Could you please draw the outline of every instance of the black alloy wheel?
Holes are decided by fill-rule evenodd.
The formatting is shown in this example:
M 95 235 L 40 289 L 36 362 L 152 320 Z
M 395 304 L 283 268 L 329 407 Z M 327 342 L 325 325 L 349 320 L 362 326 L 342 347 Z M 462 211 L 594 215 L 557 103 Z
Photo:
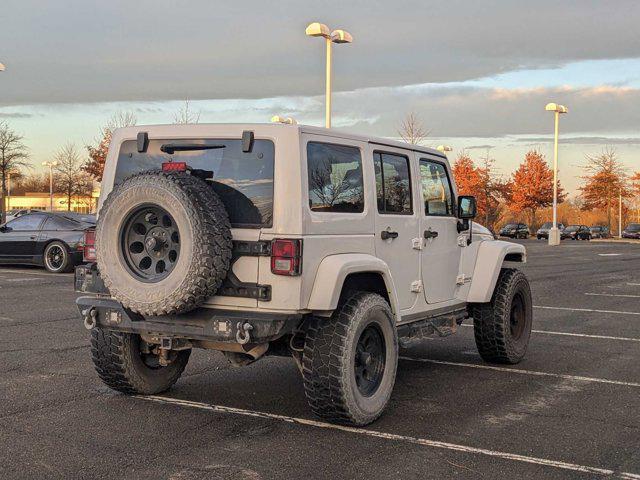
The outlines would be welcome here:
M 129 215 L 124 223 L 124 227 L 121 234 L 122 250 L 125 262 L 131 274 L 138 277 L 146 282 L 155 283 L 167 277 L 174 268 L 180 253 L 180 234 L 175 221 L 167 211 L 156 205 L 148 205 L 136 210 Z
M 386 357 L 384 337 L 377 326 L 373 324 L 367 327 L 361 334 L 356 347 L 354 366 L 357 387 L 361 394 L 366 397 L 373 395 L 377 390 L 380 385 L 384 374 Z
M 511 306 L 510 317 L 510 327 L 511 335 L 514 340 L 519 340 L 527 324 L 525 310 L 525 304 L 521 293 L 517 293 L 513 298 Z

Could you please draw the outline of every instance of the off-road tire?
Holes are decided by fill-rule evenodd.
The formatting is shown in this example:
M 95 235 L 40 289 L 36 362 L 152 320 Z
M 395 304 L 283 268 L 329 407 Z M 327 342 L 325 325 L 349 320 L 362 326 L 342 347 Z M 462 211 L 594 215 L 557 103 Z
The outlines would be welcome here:
M 334 313 L 330 319 L 322 318 L 314 318 L 307 327 L 302 362 L 302 370 L 305 393 L 310 407 L 314 414 L 325 420 L 336 423 L 358 426 L 364 426 L 376 420 L 383 412 L 389 400 L 395 381 L 398 353 L 398 340 L 394 318 L 389 305 L 386 300 L 377 294 L 365 292 L 356 292 L 347 299 Z M 362 332 L 371 325 L 378 330 L 384 341 L 385 361 L 381 380 L 376 390 L 369 396 L 363 395 L 356 384 L 355 363 L 356 347 Z
M 96 371 L 103 382 L 112 389 L 127 394 L 143 394 L 148 395 L 160 393 L 169 389 L 179 378 L 187 365 L 191 350 L 184 350 L 176 352 L 176 357 L 168 366 L 156 368 L 150 368 L 143 361 L 140 355 L 140 339 L 139 335 L 94 328 L 91 332 L 91 352 Z
M 494 363 L 513 364 L 519 363 L 524 357 L 528 346 L 532 325 L 532 301 L 529 283 L 524 273 L 516 269 L 510 268 L 503 268 L 500 272 L 494 292 L 490 303 L 479 303 L 470 305 L 470 313 L 473 318 L 475 339 L 476 345 L 481 356 L 485 361 Z M 522 304 L 524 315 L 522 329 L 518 335 L 514 336 L 511 323 L 514 300 L 518 295 Z
M 112 190 L 102 207 L 96 230 L 96 250 L 98 266 L 105 284 L 111 295 L 124 306 L 135 312 L 145 315 L 162 315 L 183 313 L 198 307 L 219 289 L 229 270 L 232 253 L 232 240 L 228 215 L 221 200 L 209 185 L 202 180 L 187 173 L 152 171 L 141 173 L 128 178 Z M 150 204 L 159 206 L 171 215 L 180 228 L 180 253 L 173 271 L 160 281 L 150 283 L 136 277 L 128 268 L 123 258 L 121 239 L 121 231 L 130 213 L 141 206 Z

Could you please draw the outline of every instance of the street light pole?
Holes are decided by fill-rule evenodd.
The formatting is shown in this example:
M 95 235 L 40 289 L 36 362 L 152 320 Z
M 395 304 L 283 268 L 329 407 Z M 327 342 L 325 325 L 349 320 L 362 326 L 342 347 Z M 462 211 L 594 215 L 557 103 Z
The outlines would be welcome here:
M 308 25 L 305 31 L 307 36 L 322 37 L 325 39 L 326 51 L 325 92 L 325 128 L 331 128 L 332 94 L 332 43 L 340 44 L 343 43 L 353 43 L 352 35 L 343 30 L 337 30 L 331 31 L 327 25 L 317 22 L 315 22 Z
M 565 106 L 553 103 L 548 103 L 545 108 L 546 111 L 553 111 L 555 119 L 554 140 L 554 154 L 553 177 L 553 225 L 549 232 L 548 244 L 554 246 L 560 244 L 560 233 L 557 226 L 557 201 L 558 193 L 557 189 L 558 159 L 558 148 L 559 126 L 559 115 L 568 112 L 568 110 Z
M 53 212 L 53 167 L 57 166 L 58 162 L 56 161 L 50 162 L 44 161 L 46 162 L 42 162 L 42 165 L 48 167 L 49 169 L 49 173 L 50 193 L 50 211 Z
M 618 229 L 619 239 L 622 239 L 622 190 L 620 190 L 619 195 L 619 208 Z

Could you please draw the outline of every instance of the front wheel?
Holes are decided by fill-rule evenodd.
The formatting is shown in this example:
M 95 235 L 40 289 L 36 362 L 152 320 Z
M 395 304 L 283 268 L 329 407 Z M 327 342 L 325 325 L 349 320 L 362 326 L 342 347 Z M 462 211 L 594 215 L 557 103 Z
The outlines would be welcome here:
M 161 363 L 158 353 L 154 351 L 154 346 L 147 344 L 136 334 L 118 332 L 94 328 L 91 332 L 91 352 L 96 371 L 103 382 L 112 389 L 127 394 L 144 394 L 148 395 L 160 393 L 169 389 L 179 378 L 187 365 L 191 350 L 172 351 L 169 354 L 169 363 L 165 367 Z
M 43 258 L 45 269 L 52 273 L 65 273 L 70 271 L 73 267 L 73 262 L 66 247 L 62 242 L 55 241 L 46 246 L 44 251 Z
M 378 294 L 360 292 L 353 295 L 335 311 L 331 319 L 315 318 L 307 329 L 302 364 L 302 369 L 305 393 L 313 413 L 326 420 L 337 423 L 361 426 L 371 423 L 382 414 L 390 398 L 395 381 L 398 355 L 398 341 L 394 318 L 388 302 Z
M 485 361 L 498 363 L 513 364 L 519 363 L 524 357 L 529 343 L 532 325 L 532 302 L 530 286 L 526 276 L 518 269 L 502 268 L 491 301 L 487 303 L 472 304 L 469 309 L 474 321 L 474 330 L 476 345 L 481 356 Z

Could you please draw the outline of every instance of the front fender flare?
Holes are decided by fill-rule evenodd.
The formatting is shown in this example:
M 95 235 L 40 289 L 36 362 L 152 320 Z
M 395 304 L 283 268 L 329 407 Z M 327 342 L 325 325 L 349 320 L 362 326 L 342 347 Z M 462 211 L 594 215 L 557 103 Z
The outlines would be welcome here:
M 373 272 L 381 275 L 386 287 L 394 315 L 398 315 L 398 309 L 396 293 L 392 277 L 388 266 L 383 260 L 368 254 L 338 254 L 329 256 L 323 259 L 317 270 L 312 291 L 308 304 L 308 309 L 318 311 L 331 311 L 337 307 L 344 282 L 347 276 L 354 273 Z
M 478 249 L 472 280 L 468 294 L 467 302 L 472 303 L 483 303 L 490 302 L 494 291 L 501 268 L 505 259 L 524 263 L 526 260 L 526 250 L 524 246 L 519 244 L 503 241 L 483 241 L 480 245 Z

